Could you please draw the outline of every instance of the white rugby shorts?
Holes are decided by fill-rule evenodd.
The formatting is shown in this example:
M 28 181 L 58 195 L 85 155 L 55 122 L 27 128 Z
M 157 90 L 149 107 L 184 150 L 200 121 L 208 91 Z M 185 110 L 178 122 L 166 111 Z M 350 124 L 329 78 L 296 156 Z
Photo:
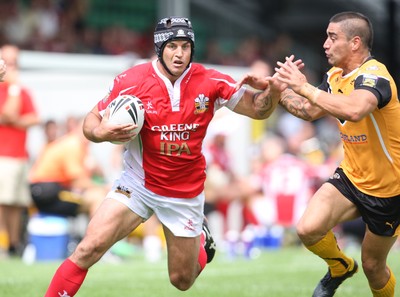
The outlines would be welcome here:
M 175 236 L 188 237 L 195 237 L 201 234 L 204 217 L 204 207 L 205 197 L 204 192 L 193 198 L 179 198 L 160 196 L 145 188 L 143 184 L 130 176 L 123 172 L 121 177 L 115 181 L 110 191 L 107 195 L 107 198 L 114 199 L 122 203 L 145 220 L 154 214 L 158 217 L 159 221 L 171 231 Z

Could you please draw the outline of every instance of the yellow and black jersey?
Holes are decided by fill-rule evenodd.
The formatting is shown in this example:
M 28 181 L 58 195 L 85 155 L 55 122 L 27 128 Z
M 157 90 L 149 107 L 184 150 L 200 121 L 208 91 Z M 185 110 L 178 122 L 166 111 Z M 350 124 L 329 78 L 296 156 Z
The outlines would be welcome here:
M 358 122 L 351 122 L 338 119 L 338 125 L 344 149 L 344 158 L 340 166 L 351 181 L 361 192 L 373 196 L 385 198 L 400 195 L 400 104 L 395 83 L 385 66 L 376 60 L 372 58 L 347 75 L 342 76 L 342 69 L 334 67 L 329 70 L 319 88 L 333 94 L 340 94 L 349 95 L 354 89 L 364 89 L 373 93 L 377 99 L 378 104 L 376 109 Z

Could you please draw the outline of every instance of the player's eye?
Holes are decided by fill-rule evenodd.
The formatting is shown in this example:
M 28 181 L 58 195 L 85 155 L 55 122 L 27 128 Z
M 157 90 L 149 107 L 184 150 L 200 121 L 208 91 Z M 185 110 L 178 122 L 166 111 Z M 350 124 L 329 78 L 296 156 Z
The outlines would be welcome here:
M 176 49 L 176 45 L 173 43 L 169 43 L 168 42 L 167 47 L 172 50 L 175 49 Z

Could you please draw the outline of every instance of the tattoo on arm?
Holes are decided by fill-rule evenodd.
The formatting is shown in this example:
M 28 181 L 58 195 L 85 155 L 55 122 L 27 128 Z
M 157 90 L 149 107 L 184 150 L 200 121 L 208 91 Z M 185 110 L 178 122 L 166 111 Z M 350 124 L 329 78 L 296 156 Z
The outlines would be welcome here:
M 312 120 L 312 116 L 308 113 L 305 107 L 305 104 L 308 103 L 306 99 L 301 96 L 298 95 L 293 92 L 288 92 L 286 91 L 282 93 L 282 96 L 280 101 L 280 105 L 286 110 L 290 113 L 297 117 L 307 121 L 311 121 Z
M 271 97 L 270 94 L 266 95 L 261 92 L 255 92 L 253 96 L 253 102 L 256 107 L 256 109 L 257 113 L 260 118 L 264 118 L 265 116 L 270 114 L 274 109 L 275 108 Z

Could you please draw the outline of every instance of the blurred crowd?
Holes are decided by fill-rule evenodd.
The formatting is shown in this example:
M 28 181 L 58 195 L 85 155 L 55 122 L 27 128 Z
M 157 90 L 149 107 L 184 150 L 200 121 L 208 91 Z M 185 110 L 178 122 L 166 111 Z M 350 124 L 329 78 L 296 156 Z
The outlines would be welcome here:
M 116 55 L 130 52 L 135 53 L 144 58 L 148 58 L 145 53 L 149 53 L 153 49 L 152 38 L 147 34 L 143 34 L 119 25 L 113 25 L 103 29 L 88 26 L 84 20 L 88 12 L 90 1 L 84 0 L 32 0 L 28 1 L 14 0 L 0 1 L 0 43 L 12 43 L 18 45 L 21 49 L 39 51 L 74 53 L 82 53 Z
M 231 255 L 244 254 L 252 258 L 260 248 L 277 247 L 298 243 L 294 231 L 294 226 L 314 191 L 334 170 L 342 156 L 335 120 L 331 118 L 311 123 L 300 120 L 278 109 L 272 118 L 267 121 L 253 123 L 253 128 L 259 132 L 252 136 L 252 143 L 247 156 L 251 169 L 249 174 L 240 174 L 234 171 L 227 143 L 230 134 L 219 131 L 203 145 L 208 167 L 208 177 L 206 185 L 206 214 L 210 222 L 210 228 L 221 249 Z M 24 2 L 15 0 L 0 1 L 0 44 L 12 43 L 18 45 L 20 49 L 42 51 L 115 55 L 130 52 L 142 58 L 149 58 L 153 53 L 152 34 L 136 32 L 121 26 L 114 26 L 101 30 L 86 26 L 84 22 L 88 7 L 88 1 L 78 0 L 33 0 Z M 75 216 L 78 211 L 84 211 L 89 217 L 98 203 L 96 197 L 101 199 L 105 194 L 83 195 L 86 190 L 106 191 L 110 179 L 90 153 L 80 135 L 80 121 L 72 115 L 62 123 L 49 119 L 40 121 L 47 141 L 37 160 L 30 160 L 31 184 L 41 182 L 38 162 L 46 153 L 54 157 L 55 151 L 65 149 L 65 142 L 55 146 L 68 136 L 75 135 L 83 146 L 80 154 L 82 170 L 67 181 L 72 192 L 79 193 L 81 197 L 67 196 L 68 204 L 84 197 L 89 204 L 82 208 L 78 207 L 69 214 L 60 214 Z M 281 35 L 274 40 L 265 42 L 256 37 L 245 38 L 230 54 L 225 54 L 217 42 L 212 41 L 207 44 L 203 61 L 207 63 L 250 67 L 251 71 L 265 76 L 273 74 L 274 62 L 296 50 L 289 36 Z M 157 220 L 151 220 L 138 235 L 133 234 L 127 242 L 137 242 L 133 238 L 142 238 L 141 242 L 151 253 L 147 258 L 154 261 L 160 258 L 163 240 Z M 13 253 L 20 252 L 23 242 L 10 243 L 0 225 L 0 247 Z M 124 147 L 115 145 L 115 155 L 111 156 L 115 166 L 122 166 L 119 162 Z M 41 207 L 40 199 L 29 204 L 26 213 L 29 217 Z M 351 230 L 360 241 L 360 228 L 357 226 L 339 231 Z M 23 225 L 20 231 L 21 239 L 26 231 Z M 45 211 L 51 212 L 56 210 L 45 205 Z M 84 177 L 86 185 L 78 184 Z M 63 162 L 60 158 L 53 162 Z
M 108 55 L 133 54 L 145 60 L 153 55 L 154 49 L 152 32 L 154 28 L 150 27 L 142 31 L 135 30 L 123 24 L 110 21 L 108 26 L 97 26 L 88 21 L 88 17 L 94 4 L 89 0 L 0 0 L 0 44 L 12 43 L 25 50 L 71 53 L 101 54 Z M 222 40 L 211 37 L 203 41 L 205 45 L 196 50 L 196 61 L 212 64 L 243 66 L 247 67 L 258 59 L 266 60 L 274 63 L 295 51 L 298 55 L 307 53 L 297 46 L 289 35 L 282 33 L 269 40 L 265 40 L 256 35 L 250 35 L 240 40 Z

